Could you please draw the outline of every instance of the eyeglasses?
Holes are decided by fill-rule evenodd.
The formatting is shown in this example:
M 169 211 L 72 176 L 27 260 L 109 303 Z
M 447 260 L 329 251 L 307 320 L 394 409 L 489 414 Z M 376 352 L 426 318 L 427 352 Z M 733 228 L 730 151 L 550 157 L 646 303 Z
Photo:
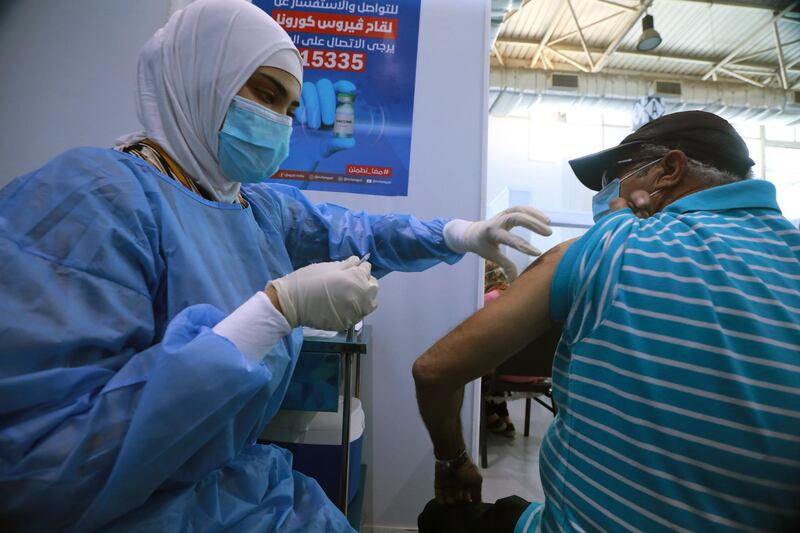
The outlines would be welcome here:
M 624 175 L 623 177 L 619 178 L 620 183 L 640 172 L 645 169 L 661 161 L 662 157 L 658 158 Z M 605 171 L 602 176 L 601 181 L 601 185 L 604 189 L 614 178 L 609 179 L 612 174 L 609 173 L 609 171 Z M 630 162 L 633 160 L 625 160 L 617 162 L 615 166 L 623 163 Z

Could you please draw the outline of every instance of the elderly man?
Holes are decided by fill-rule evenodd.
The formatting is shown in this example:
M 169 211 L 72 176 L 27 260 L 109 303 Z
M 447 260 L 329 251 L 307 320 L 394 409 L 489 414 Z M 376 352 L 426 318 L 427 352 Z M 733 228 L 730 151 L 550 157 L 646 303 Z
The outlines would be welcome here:
M 421 414 L 432 438 L 436 460 L 435 496 L 420 517 L 420 531 L 644 530 L 796 530 L 800 519 L 800 232 L 781 215 L 772 184 L 751 178 L 747 147 L 728 122 L 707 112 L 669 114 L 644 126 L 611 149 L 570 162 L 580 181 L 599 193 L 594 204 L 596 224 L 581 239 L 559 245 L 537 261 L 505 293 L 440 340 L 416 361 L 413 370 Z M 481 504 L 481 476 L 466 451 L 458 416 L 465 383 L 484 375 L 555 324 L 564 330 L 553 360 L 553 390 L 560 411 L 541 445 L 540 468 L 546 501 L 529 503 L 518 497 L 505 498 L 494 504 Z M 620 202 L 632 206 L 614 211 Z

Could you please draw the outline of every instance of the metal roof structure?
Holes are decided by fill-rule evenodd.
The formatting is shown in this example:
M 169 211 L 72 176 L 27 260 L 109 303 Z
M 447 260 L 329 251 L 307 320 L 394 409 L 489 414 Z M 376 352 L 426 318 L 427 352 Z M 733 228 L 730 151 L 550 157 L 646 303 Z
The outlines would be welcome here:
M 698 81 L 719 81 L 787 91 L 800 88 L 800 2 L 776 0 L 574 0 L 517 0 L 501 18 L 492 50 L 492 66 L 522 69 L 575 71 Z M 636 50 L 644 14 L 653 15 L 656 29 L 663 39 L 661 45 L 649 52 Z

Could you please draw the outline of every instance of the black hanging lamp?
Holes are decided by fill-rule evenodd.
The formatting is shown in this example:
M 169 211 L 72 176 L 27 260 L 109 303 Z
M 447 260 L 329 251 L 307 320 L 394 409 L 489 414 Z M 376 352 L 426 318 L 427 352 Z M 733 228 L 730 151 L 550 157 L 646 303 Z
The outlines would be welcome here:
M 643 17 L 642 22 L 642 33 L 637 44 L 637 49 L 640 51 L 647 52 L 653 50 L 661 44 L 662 39 L 660 35 L 654 28 L 654 20 L 653 16 L 648 14 Z

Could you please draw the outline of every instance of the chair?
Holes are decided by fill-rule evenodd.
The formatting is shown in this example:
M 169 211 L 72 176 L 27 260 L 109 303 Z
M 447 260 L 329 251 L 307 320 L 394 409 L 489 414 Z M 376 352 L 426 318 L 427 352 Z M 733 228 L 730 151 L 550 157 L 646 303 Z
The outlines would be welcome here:
M 530 431 L 531 399 L 535 400 L 556 415 L 557 407 L 552 398 L 552 386 L 551 382 L 553 358 L 561 333 L 561 327 L 554 327 L 498 366 L 492 376 L 484 377 L 481 384 L 481 400 L 479 444 L 482 468 L 488 468 L 487 447 L 487 419 L 485 411 L 485 401 L 487 397 L 502 395 L 508 392 L 516 392 L 527 393 L 525 415 L 524 436 L 528 438 Z M 528 382 L 511 381 L 502 378 L 506 377 L 527 377 L 546 378 L 540 381 Z M 550 399 L 549 405 L 537 396 L 542 395 Z

